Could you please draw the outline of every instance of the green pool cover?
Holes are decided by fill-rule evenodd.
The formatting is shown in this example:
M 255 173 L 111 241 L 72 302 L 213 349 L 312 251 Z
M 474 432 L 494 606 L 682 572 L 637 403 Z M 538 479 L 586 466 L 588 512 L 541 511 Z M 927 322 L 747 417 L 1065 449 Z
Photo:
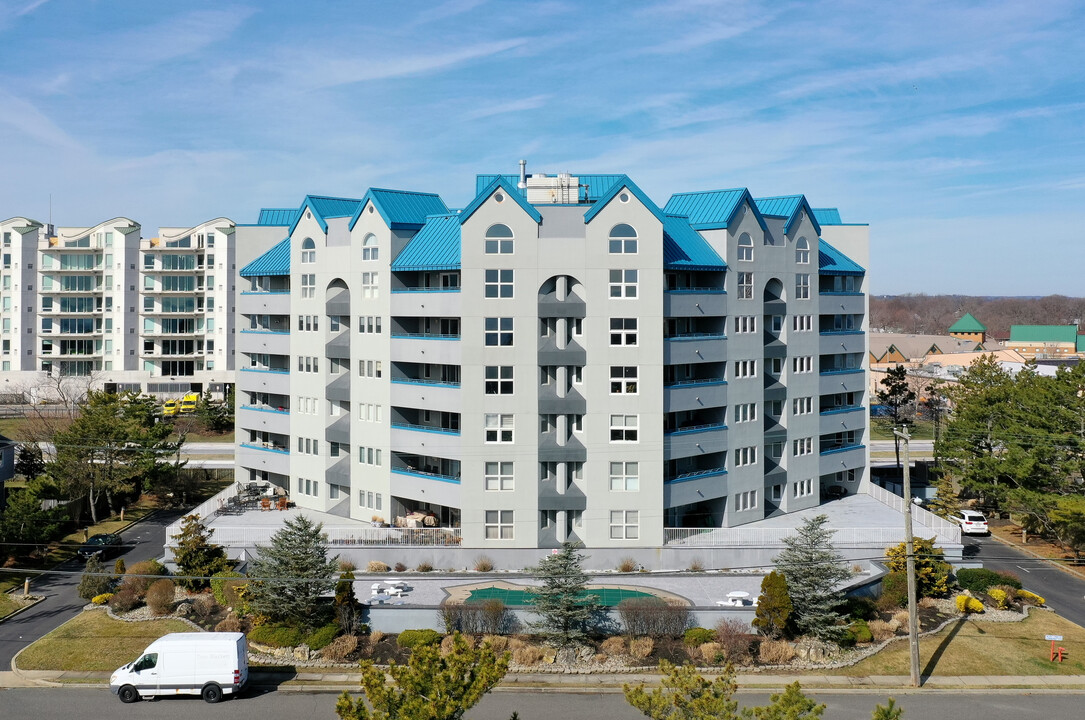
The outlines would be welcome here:
M 532 592 L 528 590 L 514 590 L 494 586 L 472 590 L 466 602 L 471 603 L 478 603 L 493 599 L 502 600 L 506 606 L 519 606 L 534 605 L 534 600 Z M 658 597 L 649 593 L 633 590 L 617 588 L 594 588 L 587 591 L 581 596 L 596 595 L 600 604 L 609 607 L 618 605 L 621 601 L 629 598 Z

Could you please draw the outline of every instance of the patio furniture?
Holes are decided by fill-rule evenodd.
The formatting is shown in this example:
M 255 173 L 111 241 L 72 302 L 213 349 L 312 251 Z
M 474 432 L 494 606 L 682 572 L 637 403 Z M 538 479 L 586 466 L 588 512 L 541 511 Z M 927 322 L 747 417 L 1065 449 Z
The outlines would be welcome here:
M 277 509 L 281 511 L 287 510 L 288 504 L 288 499 L 284 496 L 280 496 L 277 500 Z
M 271 502 L 270 498 L 265 498 L 260 499 L 260 506 L 262 511 L 270 511 L 271 507 Z

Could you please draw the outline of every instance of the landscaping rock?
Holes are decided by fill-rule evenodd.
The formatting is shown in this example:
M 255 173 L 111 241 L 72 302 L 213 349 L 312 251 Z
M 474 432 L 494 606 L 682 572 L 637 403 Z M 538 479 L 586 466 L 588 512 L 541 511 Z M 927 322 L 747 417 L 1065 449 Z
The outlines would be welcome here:
M 304 662 L 310 660 L 310 649 L 308 645 L 303 644 L 293 648 L 293 659 Z

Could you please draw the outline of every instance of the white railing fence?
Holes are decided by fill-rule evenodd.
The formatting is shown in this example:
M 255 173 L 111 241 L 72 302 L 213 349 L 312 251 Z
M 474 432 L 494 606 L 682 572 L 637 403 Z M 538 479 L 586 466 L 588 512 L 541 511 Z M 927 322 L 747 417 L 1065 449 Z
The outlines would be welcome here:
M 783 539 L 795 535 L 795 528 L 737 528 L 664 528 L 664 544 L 669 545 L 712 547 L 783 547 Z M 835 546 L 885 546 L 901 542 L 903 537 L 903 528 L 836 528 L 831 539 Z
M 912 503 L 913 520 L 936 532 L 941 541 L 956 544 L 961 544 L 961 528 L 956 524 Z M 873 483 L 868 483 L 868 492 L 870 496 L 896 510 L 903 513 L 905 508 L 905 499 Z
M 238 488 L 236 483 L 232 483 L 218 493 L 186 513 L 185 516 L 197 514 L 205 523 L 209 522 L 218 515 L 229 499 L 238 495 Z M 166 527 L 166 546 L 173 546 L 172 537 L 180 533 L 183 517 Z

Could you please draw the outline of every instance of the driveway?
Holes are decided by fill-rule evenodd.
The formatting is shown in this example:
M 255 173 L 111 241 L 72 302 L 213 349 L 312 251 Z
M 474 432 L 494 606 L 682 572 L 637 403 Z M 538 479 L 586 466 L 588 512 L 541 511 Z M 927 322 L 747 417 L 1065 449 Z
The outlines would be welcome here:
M 1012 572 L 1019 577 L 1025 588 L 1044 597 L 1048 605 L 1062 616 L 1085 628 L 1085 580 L 1056 567 L 1055 563 L 1034 557 L 992 537 L 962 536 L 965 558 L 982 562 L 985 568 L 996 571 L 1003 570 Z
M 44 595 L 46 599 L 25 612 L 0 623 L 0 669 L 7 670 L 13 657 L 23 648 L 78 614 L 87 602 L 79 598 L 76 591 L 84 564 L 77 560 L 71 560 L 57 568 L 62 572 L 43 574 L 31 583 L 31 592 L 36 595 Z M 121 533 L 126 549 L 121 555 L 127 567 L 139 561 L 162 557 L 165 537 L 165 527 L 183 515 L 182 510 L 159 513 L 136 524 Z M 108 569 L 116 559 L 111 557 L 105 564 Z

